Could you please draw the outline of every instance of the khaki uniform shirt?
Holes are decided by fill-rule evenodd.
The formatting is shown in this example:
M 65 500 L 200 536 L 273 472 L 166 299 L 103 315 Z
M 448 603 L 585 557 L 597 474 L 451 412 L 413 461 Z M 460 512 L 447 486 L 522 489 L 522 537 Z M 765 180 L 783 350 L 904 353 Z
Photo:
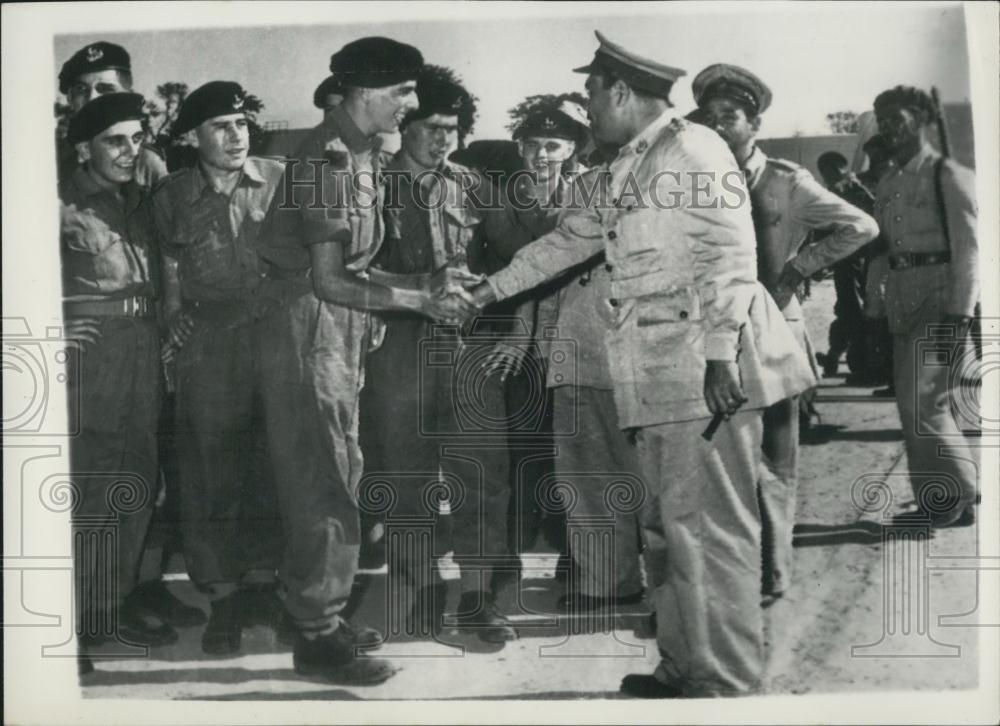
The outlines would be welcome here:
M 79 167 L 59 185 L 61 253 L 64 297 L 65 301 L 117 300 L 136 296 L 155 297 L 157 291 L 156 280 L 154 231 L 143 189 L 133 181 L 121 186 L 121 196 L 101 188 L 91 178 L 85 168 Z
M 844 258 L 878 236 L 878 226 L 872 217 L 819 184 L 805 168 L 784 160 L 769 158 L 756 146 L 744 167 L 751 198 L 758 248 L 759 278 L 768 290 L 773 290 L 782 269 L 788 262 L 806 278 Z M 802 312 L 798 300 L 794 296 L 783 311 L 787 320 L 802 320 Z M 803 244 L 812 230 L 833 230 L 818 243 L 803 248 Z
M 605 341 L 622 428 L 711 417 L 702 393 L 707 359 L 738 361 L 749 408 L 761 408 L 806 389 L 815 383 L 807 359 L 771 299 L 757 281 L 754 231 L 743 178 L 728 148 L 715 132 L 664 113 L 621 150 L 601 178 L 601 192 L 594 201 L 567 209 L 556 230 L 521 249 L 508 267 L 487 279 L 501 299 L 530 288 L 604 250 L 611 269 L 609 305 L 616 309 L 615 322 Z
M 895 168 L 880 180 L 876 192 L 875 212 L 889 247 L 889 255 L 907 252 L 925 253 L 951 251 L 951 263 L 920 266 L 901 270 L 890 270 L 886 286 L 886 302 L 890 329 L 896 333 L 907 333 L 915 324 L 941 320 L 947 314 L 971 316 L 979 297 L 977 218 L 974 173 L 949 159 L 943 164 L 942 191 L 951 243 L 946 239 L 935 190 L 935 166 L 941 155 L 926 146 L 901 169 Z
M 183 299 L 197 301 L 220 301 L 246 298 L 253 292 L 263 275 L 264 267 L 256 251 L 257 237 L 284 171 L 284 163 L 274 160 L 248 157 L 239 181 L 230 196 L 215 192 L 199 166 L 178 170 L 157 186 L 152 196 L 153 209 L 163 253 L 178 260 L 178 271 Z

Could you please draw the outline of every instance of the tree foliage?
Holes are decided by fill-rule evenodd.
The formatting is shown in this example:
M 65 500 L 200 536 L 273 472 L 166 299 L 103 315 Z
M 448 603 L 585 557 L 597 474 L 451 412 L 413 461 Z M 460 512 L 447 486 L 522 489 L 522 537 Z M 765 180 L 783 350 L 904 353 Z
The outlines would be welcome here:
M 855 111 L 839 111 L 826 114 L 826 120 L 833 134 L 844 134 L 857 133 L 859 130 L 858 115 Z

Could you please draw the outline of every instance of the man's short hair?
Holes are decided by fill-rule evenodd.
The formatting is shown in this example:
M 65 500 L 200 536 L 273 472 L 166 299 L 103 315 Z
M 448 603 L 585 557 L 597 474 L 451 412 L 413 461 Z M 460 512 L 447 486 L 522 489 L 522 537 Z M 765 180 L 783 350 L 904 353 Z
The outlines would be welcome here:
M 900 85 L 879 94 L 874 101 L 874 110 L 876 115 L 886 108 L 893 106 L 899 106 L 926 113 L 928 121 L 932 121 L 937 112 L 937 108 L 930 94 L 916 87 Z
M 848 160 L 841 153 L 834 151 L 828 151 L 821 154 L 817 160 L 817 168 L 824 177 L 833 172 L 846 168 L 848 165 Z
M 661 100 L 667 103 L 670 108 L 674 106 L 667 95 L 656 94 L 628 83 L 629 82 L 609 70 L 603 69 L 594 69 L 593 74 L 601 78 L 604 88 L 610 88 L 616 81 L 620 80 L 627 85 L 632 92 L 641 99 L 648 100 Z

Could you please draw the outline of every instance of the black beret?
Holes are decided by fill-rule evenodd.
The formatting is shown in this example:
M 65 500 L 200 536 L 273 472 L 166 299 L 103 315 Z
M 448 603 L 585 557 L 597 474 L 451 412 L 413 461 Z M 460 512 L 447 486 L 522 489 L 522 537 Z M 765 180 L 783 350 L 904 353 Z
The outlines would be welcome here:
M 461 81 L 451 69 L 434 65 L 425 65 L 417 76 L 417 89 L 419 108 L 408 113 L 403 126 L 412 121 L 423 119 L 437 114 L 457 117 L 460 132 L 464 135 L 471 131 L 475 120 L 476 112 L 475 98 L 467 91 Z
M 246 94 L 239 83 L 228 81 L 211 81 L 201 86 L 187 96 L 182 105 L 173 128 L 173 133 L 179 135 L 195 128 L 208 119 L 220 116 L 242 113 Z
M 382 88 L 416 79 L 417 75 L 424 63 L 422 54 L 415 47 L 382 37 L 365 37 L 347 44 L 331 57 L 330 70 L 344 87 Z
M 313 100 L 314 106 L 319 109 L 325 110 L 328 104 L 327 100 L 330 95 L 343 95 L 343 89 L 338 80 L 335 76 L 330 75 L 321 82 L 314 91 Z
M 130 57 L 127 51 L 121 46 L 100 40 L 83 48 L 78 51 L 67 61 L 63 65 L 58 76 L 60 93 L 66 94 L 74 82 L 83 74 L 111 69 L 131 71 Z
M 876 114 L 890 106 L 897 105 L 925 112 L 932 116 L 937 112 L 933 99 L 927 92 L 915 87 L 899 85 L 876 96 L 874 103 L 874 109 Z
M 741 103 L 753 116 L 762 113 L 771 105 L 772 93 L 765 83 L 753 73 L 741 67 L 728 64 L 715 64 L 705 68 L 692 80 L 692 91 L 697 104 L 702 107 L 713 98 L 722 97 L 731 99 Z
M 71 144 L 89 141 L 114 124 L 129 120 L 144 120 L 144 98 L 138 93 L 112 93 L 99 96 L 87 103 L 71 118 L 68 128 L 67 140 Z
M 512 139 L 517 140 L 533 136 L 563 138 L 579 143 L 586 139 L 588 128 L 585 124 L 566 113 L 558 109 L 553 108 L 534 112 L 525 118 L 514 131 Z

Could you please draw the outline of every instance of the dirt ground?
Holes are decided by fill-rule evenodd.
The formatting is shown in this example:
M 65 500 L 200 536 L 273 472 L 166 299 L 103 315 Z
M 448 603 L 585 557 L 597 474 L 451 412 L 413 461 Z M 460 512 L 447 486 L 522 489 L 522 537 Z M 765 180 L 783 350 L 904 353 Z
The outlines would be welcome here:
M 977 571 L 960 568 L 977 555 L 977 528 L 943 530 L 928 539 L 919 534 L 900 538 L 880 525 L 913 500 L 903 474 L 902 443 L 894 401 L 871 398 L 869 389 L 847 388 L 841 379 L 823 380 L 818 400 L 823 422 L 818 442 L 802 446 L 797 523 L 795 581 L 788 595 L 767 610 L 770 660 L 768 692 L 788 694 L 897 690 L 966 689 L 977 684 Z M 554 601 L 562 591 L 553 577 L 554 557 L 543 552 L 527 560 L 521 605 L 510 604 L 521 638 L 493 653 L 466 642 L 466 649 L 393 637 L 380 652 L 402 670 L 385 684 L 370 688 L 340 688 L 294 675 L 289 648 L 278 643 L 272 630 L 263 626 L 246 631 L 240 657 L 219 660 L 200 653 L 200 628 L 184 630 L 178 645 L 153 651 L 148 658 L 98 660 L 96 672 L 83 680 L 83 694 L 90 698 L 253 699 L 297 700 L 360 699 L 581 699 L 618 698 L 618 684 L 624 673 L 652 671 L 659 657 L 648 628 L 648 606 L 642 604 L 618 613 L 605 633 L 600 623 L 557 620 Z M 816 349 L 824 351 L 833 302 L 832 282 L 813 286 L 813 298 L 805 305 Z M 373 573 L 360 613 L 385 612 L 385 573 Z M 208 607 L 182 575 L 176 575 L 171 587 L 185 600 Z M 866 499 L 865 491 L 881 491 L 884 496 Z

